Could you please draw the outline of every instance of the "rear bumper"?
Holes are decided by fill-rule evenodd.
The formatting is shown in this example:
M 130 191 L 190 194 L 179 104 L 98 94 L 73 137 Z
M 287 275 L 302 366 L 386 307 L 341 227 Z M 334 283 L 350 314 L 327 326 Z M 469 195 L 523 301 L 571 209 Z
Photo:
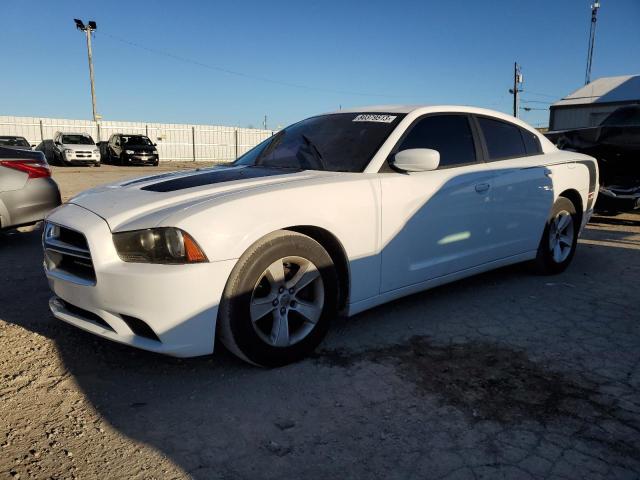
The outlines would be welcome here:
M 19 189 L 0 193 L 0 228 L 8 228 L 13 226 L 30 224 L 41 220 L 53 209 L 60 205 L 61 201 L 59 189 L 55 181 L 50 178 L 38 178 L 34 179 L 29 179 L 23 188 Z
M 111 232 L 105 221 L 88 210 L 69 203 L 52 213 L 47 221 L 81 232 L 86 238 L 95 272 L 95 283 L 80 279 L 45 264 L 45 270 L 50 287 L 55 295 L 50 302 L 50 309 L 56 318 L 107 339 L 146 350 L 181 357 L 204 355 L 213 352 L 218 305 L 227 279 L 234 264 L 235 260 L 187 265 L 159 265 L 127 263 L 120 260 L 113 245 Z M 152 331 L 150 335 L 132 325 L 132 319 L 143 323 Z

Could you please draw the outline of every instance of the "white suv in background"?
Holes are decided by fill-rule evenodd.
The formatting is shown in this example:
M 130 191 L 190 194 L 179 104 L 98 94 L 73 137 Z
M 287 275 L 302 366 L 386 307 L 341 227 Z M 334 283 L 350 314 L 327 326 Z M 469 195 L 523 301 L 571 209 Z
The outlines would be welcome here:
M 85 165 L 92 164 L 95 166 L 100 166 L 101 155 L 98 147 L 90 135 L 83 133 L 76 133 L 56 132 L 53 139 L 53 161 L 61 165 Z

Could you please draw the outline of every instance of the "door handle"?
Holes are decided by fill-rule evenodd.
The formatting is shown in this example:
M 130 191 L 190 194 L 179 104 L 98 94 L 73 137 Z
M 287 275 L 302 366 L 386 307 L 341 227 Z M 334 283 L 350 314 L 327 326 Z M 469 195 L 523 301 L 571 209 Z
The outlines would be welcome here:
M 483 193 L 489 190 L 490 186 L 488 183 L 481 183 L 475 185 L 475 189 L 477 193 Z

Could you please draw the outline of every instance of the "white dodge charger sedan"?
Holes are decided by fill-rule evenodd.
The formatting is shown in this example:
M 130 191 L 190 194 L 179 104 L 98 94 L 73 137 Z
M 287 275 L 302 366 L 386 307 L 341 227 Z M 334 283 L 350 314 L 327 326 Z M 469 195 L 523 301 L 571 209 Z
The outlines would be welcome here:
M 213 353 L 216 334 L 233 353 L 254 364 L 273 367 L 300 359 L 319 344 L 336 314 L 351 315 L 403 296 L 498 267 L 529 260 L 541 273 L 560 273 L 571 262 L 581 230 L 590 218 L 598 189 L 598 166 L 592 157 L 558 149 L 530 126 L 505 114 L 477 108 L 453 106 L 378 106 L 314 116 L 281 130 L 230 165 L 157 175 L 99 187 L 80 194 L 48 215 L 43 236 L 46 275 L 54 294 L 49 306 L 57 318 L 105 338 L 155 352 L 184 357 Z

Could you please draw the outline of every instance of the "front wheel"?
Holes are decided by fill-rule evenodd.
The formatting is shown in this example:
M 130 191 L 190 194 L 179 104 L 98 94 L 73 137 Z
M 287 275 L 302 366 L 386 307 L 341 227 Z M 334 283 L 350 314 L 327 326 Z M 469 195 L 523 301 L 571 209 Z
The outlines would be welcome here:
M 223 344 L 232 352 L 244 360 L 259 366 L 274 367 L 294 362 L 306 356 L 314 350 L 326 334 L 330 321 L 336 315 L 338 299 L 338 278 L 332 259 L 320 244 L 308 236 L 289 231 L 276 231 L 253 245 L 241 258 L 231 274 L 224 292 L 219 313 L 219 330 Z
M 574 205 L 570 200 L 564 197 L 559 197 L 553 207 L 539 246 L 537 256 L 534 262 L 534 266 L 538 273 L 548 275 L 561 273 L 569 266 L 575 253 L 580 225 L 579 218 Z

